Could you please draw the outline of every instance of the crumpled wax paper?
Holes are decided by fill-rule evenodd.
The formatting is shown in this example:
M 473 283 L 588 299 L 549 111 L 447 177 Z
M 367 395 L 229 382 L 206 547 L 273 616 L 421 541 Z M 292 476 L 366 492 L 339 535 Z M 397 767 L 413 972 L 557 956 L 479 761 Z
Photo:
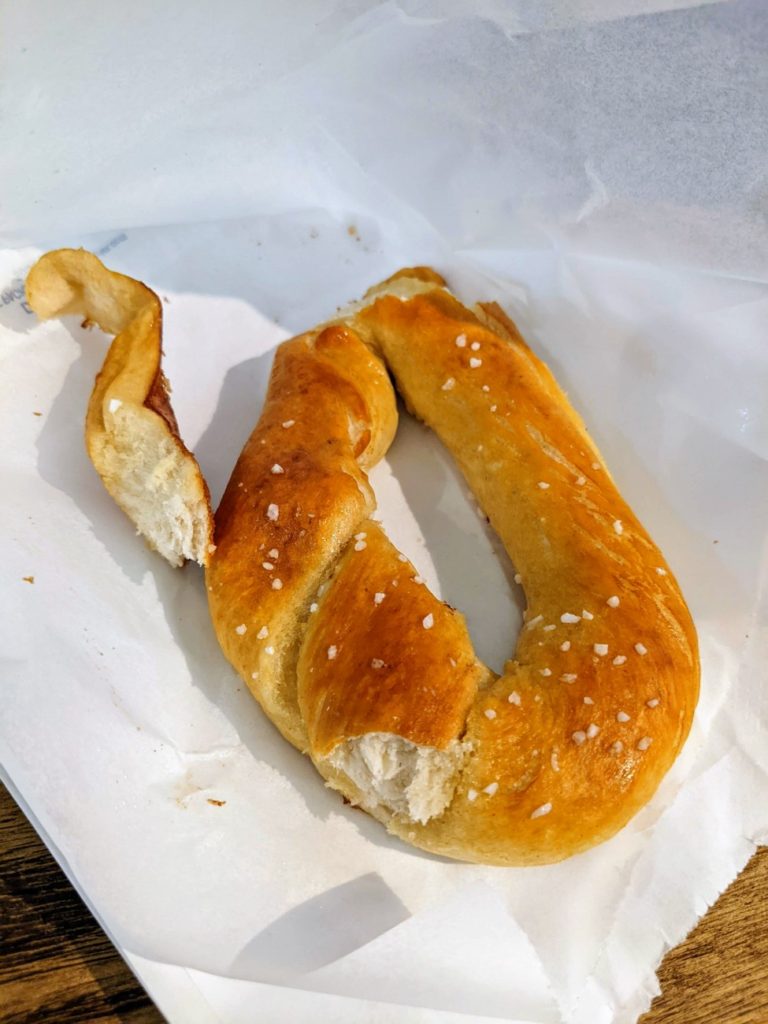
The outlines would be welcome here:
M 82 2 L 16 5 L 4 12 L 5 116 L 0 161 L 0 374 L 2 613 L 0 747 L 6 778 L 90 904 L 173 1021 L 262 1020 L 406 1021 L 511 1020 L 542 1024 L 628 1024 L 658 991 L 654 969 L 768 836 L 768 746 L 766 552 L 768 389 L 765 187 L 765 17 L 758 3 L 470 3 L 137 4 L 131 16 Z M 101 486 L 82 448 L 83 411 L 107 341 L 74 320 L 39 324 L 24 304 L 20 281 L 40 250 L 61 244 L 89 246 L 110 266 L 146 280 L 165 299 L 166 363 L 179 420 L 217 499 L 260 410 L 274 347 L 405 263 L 433 262 L 464 298 L 500 300 L 567 389 L 625 493 L 677 573 L 699 628 L 703 670 L 701 701 L 690 740 L 652 803 L 613 840 L 561 865 L 512 871 L 451 863 L 405 847 L 325 788 L 310 764 L 278 736 L 217 650 L 198 569 L 173 570 L 146 549 Z M 439 594 L 465 611 L 479 655 L 498 668 L 513 648 L 522 610 L 509 563 L 475 512 L 449 458 L 429 434 L 403 414 L 397 440 L 372 477 L 388 532 Z

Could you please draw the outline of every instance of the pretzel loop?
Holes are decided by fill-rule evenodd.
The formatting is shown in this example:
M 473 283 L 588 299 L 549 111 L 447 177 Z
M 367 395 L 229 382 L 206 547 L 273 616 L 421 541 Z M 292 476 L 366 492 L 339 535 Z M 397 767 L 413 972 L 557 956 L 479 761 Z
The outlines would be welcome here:
M 553 378 L 498 306 L 462 307 L 432 270 L 402 270 L 329 325 L 287 342 L 278 349 L 263 415 L 238 461 L 216 517 L 217 549 L 208 571 L 210 609 L 222 648 L 285 737 L 308 754 L 329 783 L 386 824 L 390 831 L 422 849 L 461 859 L 502 865 L 557 861 L 612 836 L 648 801 L 686 739 L 698 695 L 699 667 L 695 630 L 677 583 L 660 553 L 622 498 L 580 420 Z M 461 614 L 436 599 L 370 516 L 375 503 L 364 472 L 384 455 L 394 435 L 397 414 L 388 372 L 411 411 L 434 431 L 450 450 L 520 574 L 529 609 L 513 656 L 500 678 L 477 660 Z

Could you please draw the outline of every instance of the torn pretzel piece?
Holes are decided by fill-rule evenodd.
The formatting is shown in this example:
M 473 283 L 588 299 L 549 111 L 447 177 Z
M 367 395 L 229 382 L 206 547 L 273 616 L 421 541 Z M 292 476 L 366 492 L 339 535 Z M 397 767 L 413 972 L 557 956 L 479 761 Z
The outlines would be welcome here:
M 162 307 L 158 296 L 141 282 L 107 269 L 96 256 L 84 250 L 62 249 L 44 254 L 30 270 L 26 283 L 27 301 L 43 320 L 77 313 L 115 336 L 91 394 L 86 419 L 86 445 L 90 457 L 108 491 L 153 548 L 176 567 L 189 558 L 206 565 L 213 542 L 213 520 L 208 489 L 196 459 L 183 444 L 169 398 L 169 385 L 162 371 Z

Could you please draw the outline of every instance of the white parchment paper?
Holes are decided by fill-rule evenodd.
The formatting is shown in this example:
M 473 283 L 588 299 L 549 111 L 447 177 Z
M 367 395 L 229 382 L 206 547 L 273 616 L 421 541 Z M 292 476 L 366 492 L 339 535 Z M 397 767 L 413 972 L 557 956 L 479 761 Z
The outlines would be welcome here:
M 654 968 L 667 946 L 680 940 L 768 834 L 768 732 L 765 526 L 768 495 L 766 227 L 761 215 L 766 149 L 763 18 L 758 4 L 619 3 L 525 4 L 328 3 L 137 6 L 131 18 L 89 3 L 17 5 L 5 13 L 6 113 L 0 159 L 0 259 L 2 650 L 1 750 L 6 773 L 116 941 L 142 965 L 176 964 L 192 986 L 182 1020 L 197 998 L 224 1020 L 270 1019 L 413 1020 L 495 1019 L 586 1024 L 634 1021 L 656 991 Z M 653 802 L 614 841 L 559 866 L 515 871 L 458 865 L 407 849 L 325 789 L 308 762 L 282 742 L 219 654 L 209 623 L 201 574 L 193 567 L 174 572 L 145 549 L 104 491 L 82 448 L 83 411 L 107 342 L 74 322 L 38 324 L 25 308 L 18 284 L 38 251 L 54 244 L 86 244 L 117 269 L 143 278 L 166 299 L 166 362 L 182 432 L 197 453 L 216 500 L 260 409 L 275 343 L 324 317 L 400 265 L 432 261 L 464 297 L 501 300 L 569 391 L 626 495 L 675 568 L 698 625 L 703 661 L 702 697 L 692 737 Z M 439 594 L 465 611 L 479 654 L 498 668 L 513 647 L 521 611 L 509 564 L 474 512 L 449 459 L 429 435 L 404 415 L 396 443 L 373 477 L 385 526 Z

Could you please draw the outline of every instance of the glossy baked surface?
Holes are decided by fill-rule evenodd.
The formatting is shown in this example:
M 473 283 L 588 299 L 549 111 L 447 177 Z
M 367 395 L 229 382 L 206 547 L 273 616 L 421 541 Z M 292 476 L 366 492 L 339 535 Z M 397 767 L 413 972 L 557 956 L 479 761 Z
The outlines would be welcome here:
M 319 328 L 278 348 L 264 413 L 238 462 L 217 515 L 217 549 L 208 574 L 211 612 L 223 649 L 283 733 L 311 756 L 324 776 L 350 800 L 362 804 L 404 840 L 442 855 L 496 864 L 530 864 L 560 860 L 612 836 L 648 801 L 687 738 L 698 695 L 699 667 L 696 634 L 684 599 L 665 559 L 626 504 L 579 418 L 552 376 L 498 307 L 465 308 L 447 291 L 433 271 L 418 269 L 397 274 L 332 326 Z M 383 455 L 394 430 L 395 405 L 385 380 L 388 370 L 410 410 L 437 433 L 455 459 L 519 572 L 529 608 L 515 651 L 500 678 L 478 662 L 460 616 L 428 593 L 369 517 L 374 505 L 364 470 Z M 440 750 L 459 738 L 471 747 L 448 809 L 423 825 L 364 799 L 362 791 L 326 759 L 334 745 L 370 733 L 385 733 Z

